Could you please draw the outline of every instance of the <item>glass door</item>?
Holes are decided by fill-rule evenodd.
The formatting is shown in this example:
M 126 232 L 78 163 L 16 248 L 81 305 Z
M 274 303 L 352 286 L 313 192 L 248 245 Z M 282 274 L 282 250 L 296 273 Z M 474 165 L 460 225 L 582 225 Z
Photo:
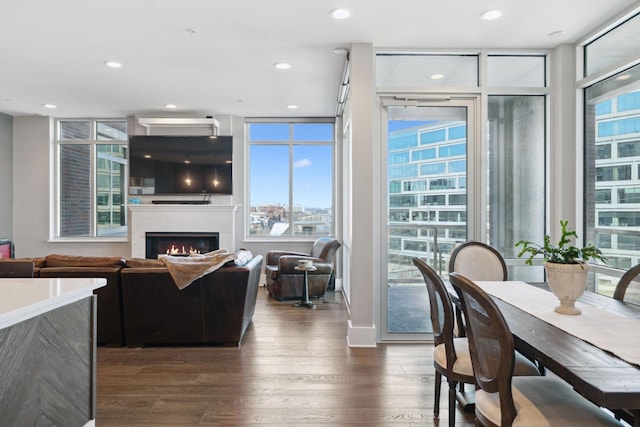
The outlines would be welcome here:
M 386 286 L 381 297 L 382 305 L 382 339 L 387 340 L 423 340 L 431 338 L 432 329 L 429 314 L 428 297 L 423 278 L 411 260 L 415 257 L 422 258 L 445 279 L 448 271 L 449 255 L 455 244 L 466 241 L 473 228 L 468 219 L 470 200 L 473 192 L 467 182 L 473 168 L 468 161 L 474 148 L 476 97 L 465 99 L 418 100 L 414 101 L 383 100 L 384 134 L 387 140 L 386 177 L 387 243 Z

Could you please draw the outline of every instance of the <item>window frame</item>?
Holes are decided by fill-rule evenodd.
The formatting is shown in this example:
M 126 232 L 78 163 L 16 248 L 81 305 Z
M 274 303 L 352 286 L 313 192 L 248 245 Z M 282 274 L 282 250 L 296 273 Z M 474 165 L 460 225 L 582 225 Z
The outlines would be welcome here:
M 128 219 L 125 214 L 124 235 L 99 235 L 98 218 L 98 193 L 97 189 L 99 168 L 98 161 L 98 145 L 118 145 L 128 147 L 128 122 L 126 118 L 109 118 L 105 119 L 87 118 L 57 118 L 55 122 L 53 144 L 53 176 L 54 188 L 52 204 L 53 213 L 49 240 L 53 242 L 127 242 L 129 237 L 128 224 Z M 62 207 L 61 156 L 63 146 L 75 146 L 89 146 L 90 186 L 90 235 L 61 236 Z M 61 137 L 63 123 L 80 122 L 89 123 L 89 138 L 65 139 Z M 126 139 L 99 139 L 99 125 L 103 123 L 117 123 L 124 124 Z M 120 178 L 121 184 L 126 186 L 128 179 L 128 154 L 123 159 L 123 173 Z M 128 200 L 126 191 L 122 202 L 123 208 L 126 213 Z
M 280 119 L 262 118 L 249 118 L 245 120 L 245 152 L 246 188 L 244 199 L 245 208 L 244 213 L 245 224 L 243 228 L 244 241 L 252 242 L 283 241 L 293 241 L 306 242 L 313 241 L 322 235 L 294 234 L 293 215 L 289 216 L 289 226 L 286 233 L 279 236 L 250 234 L 251 223 L 250 218 L 252 208 L 251 201 L 251 146 L 270 145 L 280 145 L 287 146 L 288 158 L 288 212 L 293 212 L 294 202 L 294 191 L 293 191 L 295 175 L 293 166 L 294 160 L 294 147 L 299 146 L 331 146 L 331 228 L 328 237 L 335 237 L 337 232 L 336 216 L 337 196 L 337 179 L 336 175 L 337 165 L 337 124 L 334 117 L 329 118 L 284 118 Z M 332 124 L 332 141 L 294 140 L 294 126 L 299 124 Z M 289 140 L 267 140 L 251 141 L 251 124 L 287 124 L 289 128 Z
M 592 48 L 599 41 L 608 37 L 614 39 L 624 34 L 627 30 L 637 28 L 640 15 L 640 6 L 635 6 L 577 42 L 575 46 L 577 59 L 576 66 L 576 93 L 582 108 L 577 111 L 579 124 L 582 124 L 582 132 L 577 139 L 577 151 L 582 154 L 582 166 L 586 171 L 589 166 L 590 139 L 599 142 L 597 137 L 589 135 L 589 89 L 598 85 L 603 89 L 594 95 L 598 101 L 606 99 L 607 94 L 618 96 L 627 90 L 619 86 L 620 76 L 624 75 L 625 82 L 623 86 L 629 87 L 633 80 L 638 81 L 639 71 L 637 67 L 640 56 L 637 52 L 628 51 L 618 56 L 613 55 L 608 61 L 589 68 L 588 64 L 596 54 Z M 589 204 L 588 193 L 597 187 L 595 180 L 591 181 L 585 172 L 582 182 L 578 183 L 578 191 L 585 195 L 582 199 L 582 222 L 583 234 L 586 242 L 592 242 L 606 252 L 613 247 L 614 234 L 625 235 L 636 231 L 618 229 L 609 234 L 606 229 L 596 233 L 599 220 L 595 213 L 598 209 L 615 210 L 615 203 L 597 205 L 593 208 Z M 607 264 L 591 264 L 591 270 L 594 275 L 595 291 L 612 297 L 614 286 L 625 271 L 633 265 L 633 255 L 630 251 L 619 256 L 615 254 L 607 254 Z M 618 156 L 617 149 L 612 148 L 609 159 L 600 159 L 594 155 L 592 161 L 605 160 L 611 164 L 626 158 Z M 594 111 L 594 115 L 612 117 L 614 113 L 611 104 L 599 111 Z M 640 166 L 637 171 L 632 171 L 632 176 L 640 176 Z M 612 202 L 617 200 L 617 194 L 611 194 Z M 600 289 L 599 282 L 602 278 L 604 288 Z M 619 142 L 624 138 L 617 138 Z

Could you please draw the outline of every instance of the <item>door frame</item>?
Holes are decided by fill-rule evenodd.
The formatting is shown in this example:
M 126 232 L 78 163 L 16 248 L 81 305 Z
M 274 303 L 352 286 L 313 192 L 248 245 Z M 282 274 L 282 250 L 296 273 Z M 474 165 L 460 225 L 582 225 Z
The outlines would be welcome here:
M 385 219 L 380 222 L 381 261 L 388 259 L 388 222 L 386 214 L 389 210 L 388 201 L 388 107 L 393 106 L 416 107 L 466 107 L 467 113 L 467 239 L 480 240 L 482 235 L 486 232 L 486 213 L 481 207 L 486 204 L 486 191 L 481 190 L 487 186 L 487 176 L 480 171 L 486 170 L 486 156 L 480 155 L 486 151 L 486 143 L 482 137 L 484 127 L 481 118 L 481 95 L 477 94 L 380 94 L 378 100 L 380 123 L 381 148 L 380 165 L 380 188 L 384 192 L 380 198 L 380 210 L 386 215 L 380 217 Z M 379 310 L 377 314 L 378 320 L 380 342 L 433 342 L 432 334 L 420 333 L 389 333 L 388 328 L 388 294 L 387 290 L 388 272 L 388 262 L 380 262 Z

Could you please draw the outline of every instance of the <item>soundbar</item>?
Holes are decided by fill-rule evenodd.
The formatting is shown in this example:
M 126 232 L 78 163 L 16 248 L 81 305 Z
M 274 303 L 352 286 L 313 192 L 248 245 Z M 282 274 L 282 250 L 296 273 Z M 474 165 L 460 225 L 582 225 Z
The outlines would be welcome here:
M 177 204 L 198 205 L 203 205 L 210 204 L 210 200 L 152 200 L 152 204 Z

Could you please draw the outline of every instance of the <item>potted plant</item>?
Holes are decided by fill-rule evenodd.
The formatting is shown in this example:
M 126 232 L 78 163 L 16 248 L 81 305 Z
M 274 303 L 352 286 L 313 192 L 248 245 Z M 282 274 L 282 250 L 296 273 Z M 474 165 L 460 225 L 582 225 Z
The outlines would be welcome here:
M 580 310 L 575 307 L 575 301 L 585 290 L 589 266 L 587 261 L 592 260 L 607 261 L 600 250 L 591 244 L 579 248 L 573 245 L 573 239 L 579 238 L 575 230 L 568 230 L 568 220 L 560 220 L 561 236 L 557 245 L 552 245 L 550 235 L 545 235 L 542 245 L 525 240 L 518 241 L 514 246 L 521 247 L 518 257 L 529 255 L 525 263 L 531 266 L 535 255 L 543 255 L 543 264 L 545 268 L 550 289 L 560 299 L 561 305 L 555 308 L 556 312 L 563 314 L 580 314 Z

